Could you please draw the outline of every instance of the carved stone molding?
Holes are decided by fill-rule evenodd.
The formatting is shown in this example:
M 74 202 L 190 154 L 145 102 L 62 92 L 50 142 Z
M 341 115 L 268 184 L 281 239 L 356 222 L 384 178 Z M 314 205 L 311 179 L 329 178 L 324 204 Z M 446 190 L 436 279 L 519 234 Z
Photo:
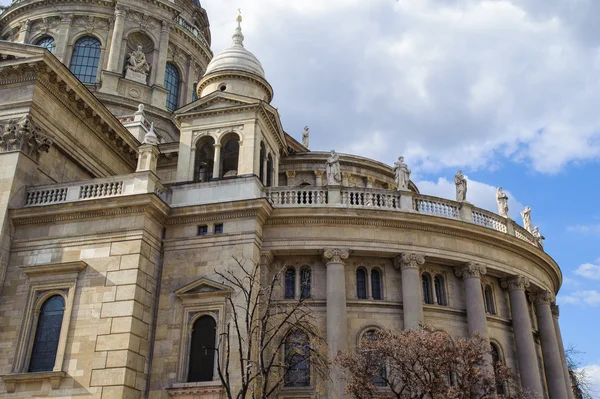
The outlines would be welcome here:
M 396 269 L 413 268 L 418 268 L 425 263 L 425 259 L 424 255 L 418 253 L 410 252 L 404 252 L 397 256 L 394 260 L 394 266 Z
M 518 289 L 523 290 L 527 289 L 530 285 L 529 278 L 522 276 L 512 276 L 501 280 L 501 287 L 508 290 L 508 291 L 512 291 Z
M 346 249 L 340 248 L 342 249 L 336 248 L 325 248 L 323 256 L 327 264 L 332 263 L 338 263 L 345 264 L 345 260 L 349 258 L 349 251 Z
M 559 318 L 560 313 L 559 306 L 560 305 L 553 304 L 552 306 L 551 304 L 551 309 L 552 313 L 555 318 Z
M 536 304 L 536 305 L 549 304 L 549 305 L 555 302 L 555 295 L 551 292 L 546 290 L 543 290 L 536 292 L 529 295 L 530 300 Z
M 479 278 L 486 274 L 487 270 L 485 266 L 481 264 L 473 262 L 469 262 L 464 265 L 457 267 L 455 270 L 455 275 L 460 278 L 465 278 L 474 277 Z
M 40 129 L 33 122 L 30 115 L 27 115 L 19 120 L 11 120 L 4 127 L 0 127 L 0 152 L 21 151 L 38 161 L 41 152 L 48 152 L 53 142 L 51 138 L 42 133 Z

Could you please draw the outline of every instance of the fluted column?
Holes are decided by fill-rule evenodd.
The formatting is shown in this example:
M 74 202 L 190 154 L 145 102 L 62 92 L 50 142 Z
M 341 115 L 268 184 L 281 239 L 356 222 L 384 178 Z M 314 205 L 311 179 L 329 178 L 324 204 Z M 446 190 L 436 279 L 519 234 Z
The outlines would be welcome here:
M 220 160 L 221 144 L 214 144 L 214 150 L 213 171 L 213 178 L 218 179 L 220 176 Z
M 324 258 L 327 270 L 326 282 L 327 286 L 327 301 L 326 305 L 327 327 L 327 340 L 329 351 L 329 357 L 332 361 L 337 355 L 338 351 L 345 351 L 347 342 L 346 299 L 345 268 L 345 261 L 349 256 L 349 251 L 345 249 L 328 248 L 324 250 Z M 334 366 L 331 371 L 330 375 L 331 381 L 328 391 L 328 399 L 344 398 L 344 382 L 342 373 L 339 366 Z
M 566 360 L 566 356 L 561 332 L 558 320 L 559 316 L 559 309 L 558 305 L 552 305 L 551 309 L 553 317 L 555 330 L 562 363 L 565 382 L 567 392 L 567 396 L 569 399 L 573 399 L 573 392 L 567 364 Z
M 115 18 L 114 25 L 110 47 L 108 59 L 108 64 L 107 69 L 112 72 L 118 72 L 119 68 L 119 60 L 123 36 L 123 32 L 126 14 L 125 9 L 121 6 L 117 5 L 115 8 Z
M 535 305 L 544 362 L 544 366 L 550 399 L 563 399 L 568 397 L 565 383 L 562 363 L 552 314 L 550 306 L 555 299 L 554 294 L 549 291 L 543 290 L 529 296 Z
M 395 268 L 401 270 L 402 297 L 403 303 L 403 317 L 405 329 L 413 329 L 418 327 L 423 320 L 421 285 L 420 266 L 425 263 L 424 255 L 416 253 L 404 252 L 394 259 Z
M 158 60 L 154 82 L 154 84 L 160 86 L 164 86 L 164 83 L 166 67 L 168 50 L 169 38 L 169 32 L 172 27 L 172 23 L 163 20 L 162 26 L 159 45 Z
M 533 337 L 531 321 L 525 291 L 530 285 L 529 279 L 522 276 L 514 276 L 506 279 L 502 280 L 501 284 L 503 288 L 507 289 L 509 293 L 513 330 L 514 330 L 519 370 L 522 386 L 539 395 L 543 393 L 541 376 L 539 370 L 536 350 Z

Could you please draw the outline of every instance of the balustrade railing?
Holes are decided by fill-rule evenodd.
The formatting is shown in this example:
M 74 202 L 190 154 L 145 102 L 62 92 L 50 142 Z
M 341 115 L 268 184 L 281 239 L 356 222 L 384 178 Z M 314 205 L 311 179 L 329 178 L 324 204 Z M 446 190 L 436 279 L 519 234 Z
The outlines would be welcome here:
M 342 188 L 341 193 L 341 204 L 350 207 L 369 207 L 379 209 L 400 210 L 400 195 L 397 191 L 363 188 Z
M 515 225 L 515 236 L 520 239 L 529 243 L 535 246 L 539 245 L 538 244 L 532 234 L 522 227 L 517 225 Z
M 274 206 L 296 206 L 319 205 L 327 204 L 327 191 L 325 188 L 309 187 L 308 188 L 302 187 L 270 188 L 267 194 L 270 200 Z
M 175 20 L 176 23 L 181 27 L 187 31 L 202 42 L 206 47 L 209 47 L 208 43 L 205 38 L 202 32 L 197 28 L 182 18 L 182 17 L 178 16 Z
M 420 213 L 457 219 L 459 219 L 459 210 L 458 203 L 440 198 L 421 195 L 414 198 L 413 202 L 415 210 Z
M 478 225 L 486 227 L 502 232 L 507 233 L 507 228 L 506 224 L 508 220 L 504 218 L 490 212 L 480 209 L 474 209 L 472 212 L 472 222 Z

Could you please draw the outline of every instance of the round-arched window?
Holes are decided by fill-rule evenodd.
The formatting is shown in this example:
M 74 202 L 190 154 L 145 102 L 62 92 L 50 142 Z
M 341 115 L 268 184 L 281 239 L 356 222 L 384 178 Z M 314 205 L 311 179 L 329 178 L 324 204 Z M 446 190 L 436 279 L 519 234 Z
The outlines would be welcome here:
M 179 93 L 180 81 L 180 75 L 176 67 L 171 63 L 166 63 L 164 86 L 168 91 L 166 107 L 170 110 L 175 110 L 178 106 Z
M 63 297 L 59 295 L 54 295 L 46 300 L 41 307 L 38 319 L 29 366 L 29 372 L 33 372 L 52 371 L 55 364 L 63 317 L 65 304 Z
M 79 39 L 75 44 L 71 59 L 70 68 L 71 72 L 83 83 L 96 83 L 97 72 L 100 56 L 100 50 L 101 44 L 99 40 L 93 37 L 87 36 Z
M 38 46 L 48 49 L 50 52 L 54 53 L 55 45 L 55 39 L 49 36 L 45 36 L 37 41 L 35 44 Z

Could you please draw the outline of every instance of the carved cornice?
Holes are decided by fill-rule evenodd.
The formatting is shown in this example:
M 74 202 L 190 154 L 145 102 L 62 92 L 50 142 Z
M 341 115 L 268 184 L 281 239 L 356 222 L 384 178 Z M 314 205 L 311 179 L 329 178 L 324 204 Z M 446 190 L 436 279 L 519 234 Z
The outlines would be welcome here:
M 469 278 L 473 277 L 478 278 L 486 274 L 487 270 L 485 266 L 481 264 L 474 262 L 469 262 L 464 265 L 455 268 L 455 275 L 460 278 Z
M 327 266 L 331 263 L 338 264 L 345 264 L 345 260 L 349 258 L 349 250 L 342 248 L 325 248 L 323 256 Z
M 0 152 L 20 151 L 38 161 L 41 152 L 48 152 L 53 142 L 51 138 L 42 133 L 38 126 L 34 122 L 29 114 L 19 120 L 10 120 L 4 127 L 0 126 Z
M 403 252 L 398 256 L 394 258 L 394 266 L 396 269 L 400 269 L 413 268 L 418 269 L 425 263 L 425 259 L 424 255 L 418 253 L 410 252 Z
M 547 290 L 541 290 L 530 294 L 529 297 L 532 302 L 537 305 L 543 305 L 547 304 L 549 305 L 555 302 L 555 295 L 551 292 Z
M 529 278 L 522 276 L 512 276 L 501 280 L 501 287 L 510 291 L 517 290 L 517 289 L 521 290 L 525 290 L 530 286 L 530 282 Z

